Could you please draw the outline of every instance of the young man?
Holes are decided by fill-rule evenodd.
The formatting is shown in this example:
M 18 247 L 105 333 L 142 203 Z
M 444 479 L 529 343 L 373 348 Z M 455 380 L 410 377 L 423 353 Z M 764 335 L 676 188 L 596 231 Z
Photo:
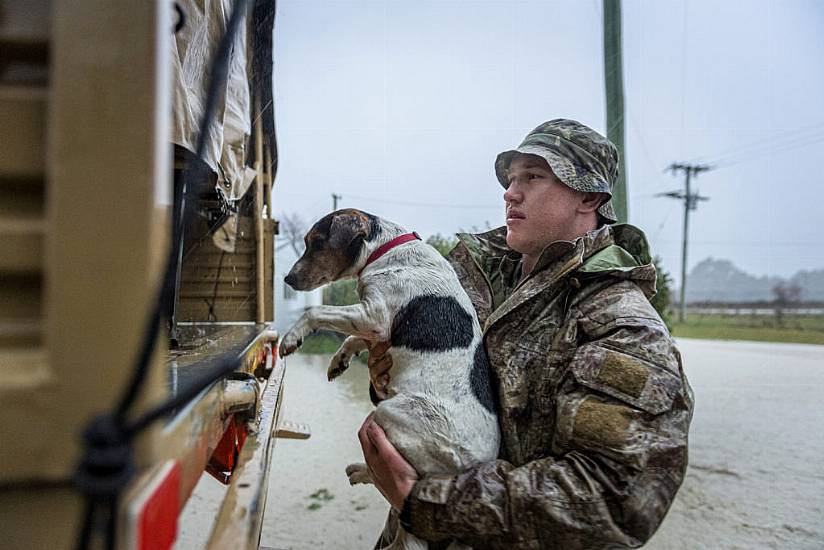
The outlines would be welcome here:
M 478 311 L 498 394 L 502 442 L 498 460 L 479 465 L 458 475 L 420 478 L 388 441 L 380 428 L 368 418 L 359 432 L 365 458 L 377 485 L 412 534 L 432 542 L 458 540 L 476 549 L 593 548 L 638 547 L 648 540 L 661 523 L 683 479 L 687 465 L 687 433 L 692 414 L 692 395 L 669 331 L 648 301 L 654 295 L 656 277 L 643 232 L 629 225 L 612 226 L 616 219 L 609 199 L 618 171 L 615 145 L 576 121 L 558 119 L 532 130 L 517 149 L 499 154 L 495 164 L 496 176 L 505 189 L 506 227 L 477 235 L 463 234 L 449 258 Z M 376 349 L 370 361 L 370 375 L 379 384 L 392 360 Z

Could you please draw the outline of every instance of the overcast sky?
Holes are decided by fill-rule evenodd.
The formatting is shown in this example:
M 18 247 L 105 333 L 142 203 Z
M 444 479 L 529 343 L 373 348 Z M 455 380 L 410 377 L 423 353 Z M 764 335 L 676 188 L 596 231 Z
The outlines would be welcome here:
M 331 193 L 343 195 L 338 207 L 355 207 L 386 217 L 426 236 L 503 225 L 502 189 L 494 176 L 493 161 L 498 152 L 515 147 L 528 131 L 544 121 L 559 117 L 574 118 L 605 134 L 601 0 L 530 1 L 379 1 L 279 0 L 275 32 L 275 107 L 280 159 L 274 194 L 274 213 L 297 213 L 312 222 L 332 210 Z M 824 202 L 824 0 L 707 1 L 623 0 L 624 69 L 630 222 L 641 227 L 675 279 L 679 278 L 683 211 L 682 202 L 652 195 L 683 188 L 683 180 L 663 171 L 672 161 L 705 161 L 718 166 L 694 180 L 701 194 L 709 197 L 690 217 L 689 267 L 709 256 L 728 259 L 752 274 L 789 276 L 801 269 L 824 269 L 824 237 L 819 219 Z

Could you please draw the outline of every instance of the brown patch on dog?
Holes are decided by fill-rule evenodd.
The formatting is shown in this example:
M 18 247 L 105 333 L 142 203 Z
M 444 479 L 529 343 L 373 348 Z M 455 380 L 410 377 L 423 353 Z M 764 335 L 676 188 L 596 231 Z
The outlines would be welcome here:
M 368 236 L 370 229 L 370 218 L 364 213 L 355 209 L 345 209 L 332 214 L 332 220 L 329 232 L 330 243 L 333 248 L 343 248 L 347 247 L 356 239 L 360 238 L 364 239 Z
M 298 290 L 310 290 L 338 279 L 343 272 L 350 268 L 357 259 L 364 241 L 370 233 L 371 223 L 370 216 L 356 209 L 345 209 L 331 213 L 320 220 L 309 230 L 304 239 L 306 246 L 305 252 L 292 268 L 286 278 L 286 283 Z

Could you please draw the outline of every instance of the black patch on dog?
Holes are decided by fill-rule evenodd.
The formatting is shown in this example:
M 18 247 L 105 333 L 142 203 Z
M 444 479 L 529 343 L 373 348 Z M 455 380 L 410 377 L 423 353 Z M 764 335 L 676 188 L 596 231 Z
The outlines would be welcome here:
M 391 330 L 391 346 L 402 346 L 416 351 L 439 352 L 471 345 L 473 334 L 472 318 L 457 301 L 454 297 L 448 296 L 423 295 L 415 298 L 401 308 L 393 320 Z
M 334 213 L 325 216 L 315 224 L 316 231 L 328 239 Z
M 381 402 L 381 400 L 377 394 L 376 390 L 374 388 L 370 382 L 369 387 L 369 394 L 371 402 L 376 406 Z
M 360 211 L 369 219 L 369 231 L 364 241 L 370 242 L 374 240 L 382 231 L 380 224 L 379 219 L 375 216 L 366 212 Z
M 352 264 L 356 261 L 360 254 L 363 246 L 363 237 L 359 237 L 350 242 L 345 251 L 345 256 L 347 260 L 347 264 L 344 270 L 352 266 Z
M 492 385 L 491 372 L 491 368 L 482 341 L 477 347 L 474 356 L 473 365 L 470 377 L 470 384 L 473 393 L 483 407 L 493 414 L 497 408 L 497 400 L 495 390 Z

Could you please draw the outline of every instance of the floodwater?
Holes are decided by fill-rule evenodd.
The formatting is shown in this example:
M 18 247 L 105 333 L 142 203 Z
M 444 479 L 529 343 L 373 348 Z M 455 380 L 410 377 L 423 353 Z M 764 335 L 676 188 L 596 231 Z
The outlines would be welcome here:
M 824 549 L 824 346 L 691 340 L 679 340 L 688 376 L 695 393 L 696 407 L 690 437 L 690 467 L 686 479 L 664 523 L 646 548 L 665 550 L 688 548 L 736 549 L 769 548 Z M 388 506 L 372 486 L 350 487 L 344 473 L 345 464 L 361 460 L 356 430 L 372 408 L 368 398 L 366 368 L 357 361 L 333 384 L 326 381 L 328 357 L 299 355 L 288 358 L 282 418 L 310 424 L 313 434 L 307 441 L 278 440 L 275 447 L 261 546 L 278 549 L 330 548 L 370 549 L 383 524 Z M 204 475 L 183 515 L 177 550 L 200 549 L 208 537 L 212 513 L 219 505 L 223 487 Z

